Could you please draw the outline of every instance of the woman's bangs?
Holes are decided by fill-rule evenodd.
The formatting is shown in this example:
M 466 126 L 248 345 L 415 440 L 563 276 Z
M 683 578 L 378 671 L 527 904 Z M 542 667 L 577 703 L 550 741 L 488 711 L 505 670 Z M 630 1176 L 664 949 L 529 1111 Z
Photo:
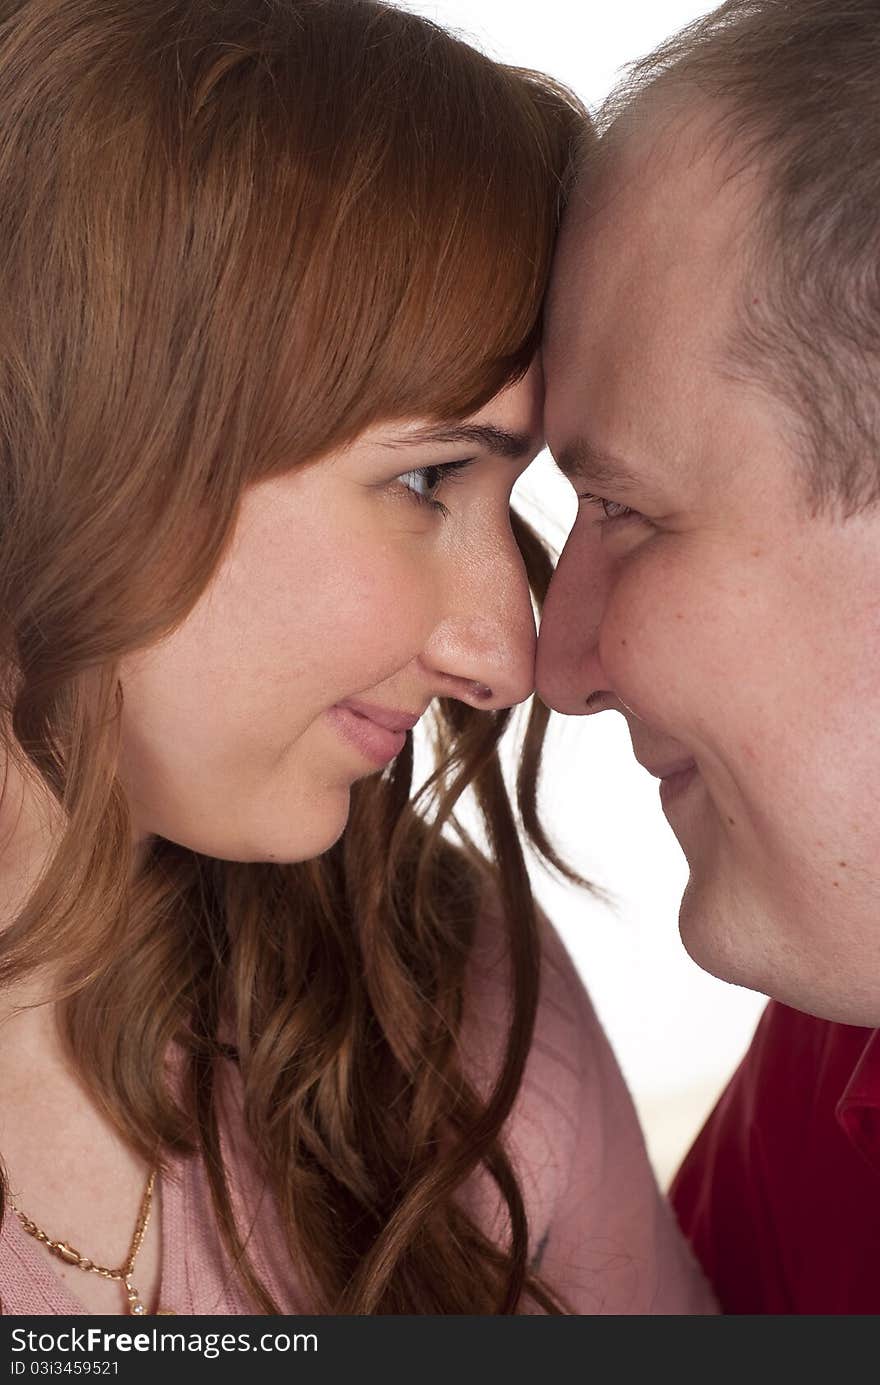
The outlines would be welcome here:
M 398 376 L 395 386 L 397 411 L 401 417 L 459 418 L 475 412 L 499 391 L 525 373 L 539 343 L 541 306 L 549 267 L 551 243 L 550 228 L 525 218 L 493 224 L 484 217 L 458 225 L 454 244 L 437 245 L 438 238 L 425 238 L 421 258 L 411 277 L 411 291 L 388 330 L 388 361 Z
M 462 417 L 475 411 L 497 392 L 524 373 L 539 343 L 542 305 L 547 286 L 565 187 L 560 175 L 577 116 L 555 128 L 522 82 L 499 83 L 491 109 L 482 112 L 486 125 L 479 135 L 466 128 L 451 128 L 432 162 L 412 160 L 385 171 L 406 178 L 402 187 L 389 180 L 382 192 L 383 205 L 397 209 L 397 244 L 405 250 L 392 269 L 394 313 L 385 324 L 382 382 L 394 398 L 375 402 L 384 412 L 392 402 L 399 416 Z M 415 234 L 399 220 L 399 210 L 419 222 Z
M 270 466 L 287 467 L 344 446 L 371 425 L 393 419 L 466 417 L 526 371 L 540 341 L 541 312 L 574 149 L 584 127 L 584 110 L 540 76 L 492 67 L 480 54 L 466 52 L 457 77 L 461 88 L 453 101 L 442 69 L 423 62 L 377 75 L 372 90 L 386 97 L 326 114 L 332 128 L 290 147 L 288 127 L 275 129 L 278 145 L 274 168 L 290 170 L 273 180 L 272 243 L 250 258 L 259 271 L 247 279 L 267 306 L 275 334 L 264 356 L 276 364 L 273 406 L 266 415 L 277 423 Z M 333 149 L 335 188 L 328 180 L 326 149 Z M 288 250 L 292 231 L 298 249 Z

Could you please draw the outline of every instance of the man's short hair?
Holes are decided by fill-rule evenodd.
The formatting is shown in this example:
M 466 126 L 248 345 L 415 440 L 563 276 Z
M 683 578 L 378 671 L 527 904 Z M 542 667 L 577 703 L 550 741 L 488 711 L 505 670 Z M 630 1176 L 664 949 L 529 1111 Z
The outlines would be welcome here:
M 794 411 L 804 437 L 809 499 L 814 508 L 852 514 L 880 501 L 880 3 L 876 0 L 729 0 L 633 65 L 599 114 L 608 159 L 649 101 L 670 97 L 673 108 L 698 102 L 712 114 L 712 132 L 741 165 L 761 171 L 764 194 L 755 213 L 737 329 L 730 345 L 734 371 L 765 384 Z

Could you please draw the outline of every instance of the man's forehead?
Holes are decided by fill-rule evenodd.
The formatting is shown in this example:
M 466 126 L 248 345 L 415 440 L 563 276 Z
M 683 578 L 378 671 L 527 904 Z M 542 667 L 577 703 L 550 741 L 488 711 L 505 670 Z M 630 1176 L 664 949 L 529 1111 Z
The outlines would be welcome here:
M 673 337 L 676 344 L 718 341 L 732 322 L 745 265 L 741 252 L 755 207 L 751 181 L 734 175 L 731 161 L 707 141 L 706 126 L 694 119 L 651 133 L 639 130 L 616 142 L 612 155 L 599 163 L 594 187 L 588 166 L 562 228 L 548 302 L 545 353 L 549 397 L 585 355 L 602 357 L 609 351 L 638 353 L 646 338 Z
M 693 122 L 666 135 L 636 133 L 603 164 L 597 186 L 582 185 L 562 232 L 549 301 L 545 351 L 546 397 L 545 431 L 552 453 L 566 457 L 580 449 L 627 458 L 639 476 L 676 473 L 696 462 L 714 410 L 730 389 L 728 354 L 738 326 L 745 260 L 737 253 L 754 207 L 748 187 L 732 176 L 716 148 L 708 146 Z

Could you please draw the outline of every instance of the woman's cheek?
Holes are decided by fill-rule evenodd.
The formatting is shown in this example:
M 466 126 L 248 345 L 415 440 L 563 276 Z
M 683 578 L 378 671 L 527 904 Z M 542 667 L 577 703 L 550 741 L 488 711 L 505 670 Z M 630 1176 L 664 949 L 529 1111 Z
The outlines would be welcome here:
M 366 686 L 383 681 L 416 657 L 427 642 L 430 632 L 430 600 L 423 574 L 414 571 L 412 566 L 377 546 L 360 553 L 350 550 L 343 570 L 337 570 L 334 580 L 326 585 L 316 616 L 320 628 L 314 634 L 357 663 Z

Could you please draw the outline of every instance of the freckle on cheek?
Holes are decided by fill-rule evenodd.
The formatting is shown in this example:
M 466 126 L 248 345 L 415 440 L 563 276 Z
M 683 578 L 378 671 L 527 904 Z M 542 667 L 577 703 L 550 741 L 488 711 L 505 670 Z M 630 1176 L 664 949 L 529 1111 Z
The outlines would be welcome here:
M 838 866 L 843 869 L 847 869 L 847 863 L 844 861 L 839 861 Z
M 621 643 L 621 647 L 627 647 L 627 640 L 623 637 L 620 642 Z
M 754 558 L 758 558 L 762 556 L 762 550 L 759 548 L 754 548 L 751 555 Z
M 728 821 L 729 825 L 734 826 L 736 825 L 735 821 L 732 817 L 728 817 L 727 821 Z

